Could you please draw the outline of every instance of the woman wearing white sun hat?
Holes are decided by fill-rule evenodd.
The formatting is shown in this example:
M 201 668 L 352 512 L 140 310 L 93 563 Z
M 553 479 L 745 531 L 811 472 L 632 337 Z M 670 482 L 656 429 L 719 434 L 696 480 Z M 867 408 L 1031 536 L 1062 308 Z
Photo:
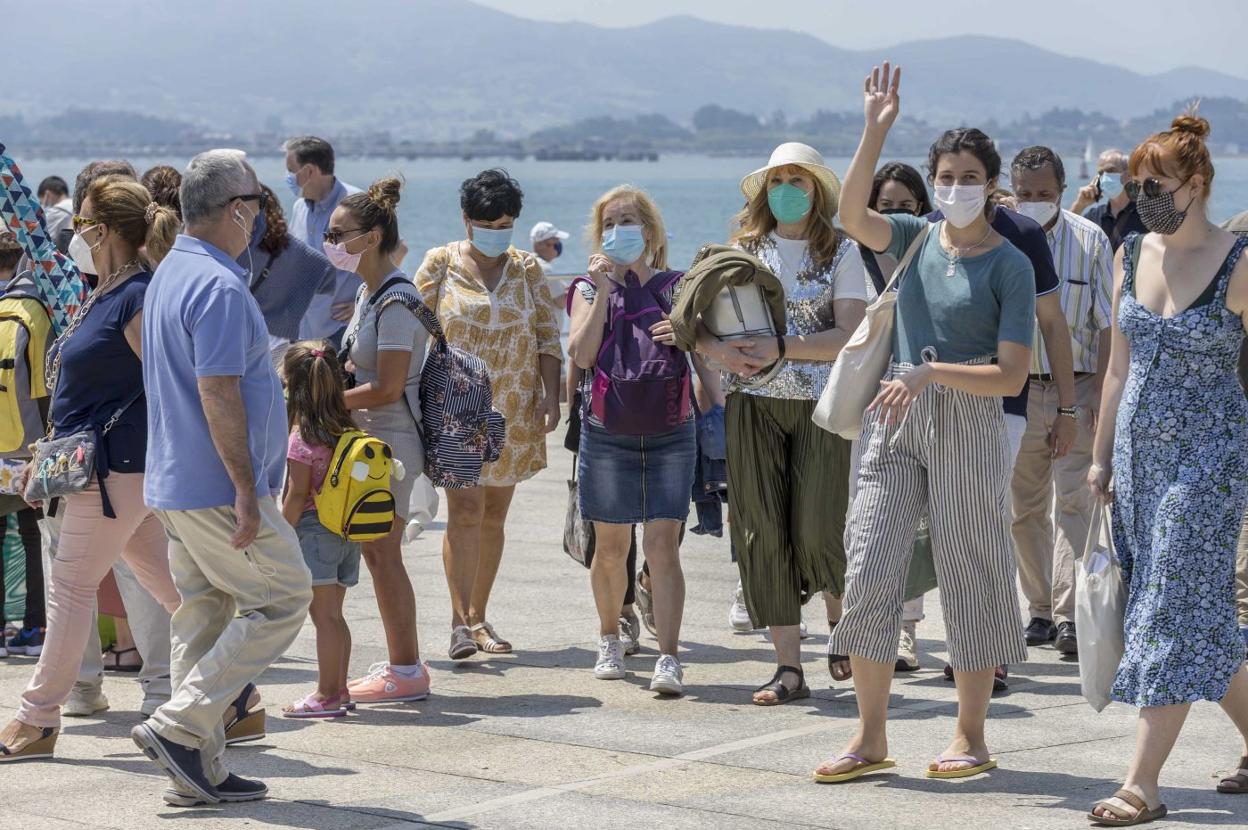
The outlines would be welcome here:
M 864 316 L 867 298 L 864 269 L 857 246 L 834 226 L 842 184 L 816 149 L 800 143 L 787 143 L 776 148 L 767 164 L 744 178 L 740 185 L 747 205 L 735 219 L 731 243 L 765 262 L 785 288 L 787 329 L 782 338 L 747 341 L 718 341 L 707 333 L 699 339 L 698 350 L 735 373 L 750 375 L 749 366 L 769 366 L 783 354 L 787 362 L 774 379 L 756 389 L 731 388 L 726 407 L 731 535 L 738 554 L 744 601 L 755 627 L 770 627 L 779 667 L 771 681 L 753 694 L 756 705 L 774 705 L 810 695 L 801 668 L 799 630 L 802 604 L 823 591 L 839 597 L 844 585 L 845 561 L 843 537 L 848 495 L 849 442 L 812 424 L 811 415 L 835 359 Z

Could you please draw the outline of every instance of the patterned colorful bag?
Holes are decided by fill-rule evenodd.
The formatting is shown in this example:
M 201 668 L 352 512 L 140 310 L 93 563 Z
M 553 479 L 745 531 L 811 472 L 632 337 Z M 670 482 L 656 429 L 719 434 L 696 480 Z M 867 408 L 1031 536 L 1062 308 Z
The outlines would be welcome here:
M 452 489 L 462 489 L 479 485 L 483 465 L 497 460 L 501 455 L 505 441 L 505 416 L 493 409 L 492 386 L 484 361 L 449 344 L 434 313 L 420 301 L 406 292 L 396 292 L 385 297 L 379 305 L 376 316 L 377 321 L 389 305 L 397 303 L 409 309 L 429 332 L 434 341 L 426 357 L 419 386 L 421 436 L 425 454 L 425 473 L 434 486 Z
M 48 311 L 53 331 L 59 335 L 67 326 L 86 298 L 87 286 L 74 262 L 59 252 L 47 231 L 43 209 L 26 184 L 16 162 L 5 153 L 5 145 L 0 142 L 0 220 L 5 228 L 13 232 L 30 260 L 33 277 L 41 299 Z

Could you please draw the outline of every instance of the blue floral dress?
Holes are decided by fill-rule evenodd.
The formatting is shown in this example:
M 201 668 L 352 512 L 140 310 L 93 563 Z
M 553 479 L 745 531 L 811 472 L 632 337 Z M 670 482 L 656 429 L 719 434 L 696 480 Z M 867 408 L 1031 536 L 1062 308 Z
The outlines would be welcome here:
M 1160 317 L 1136 300 L 1134 286 L 1134 236 L 1125 242 L 1124 279 L 1119 309 L 1119 327 L 1130 342 L 1130 370 L 1117 416 L 1113 466 L 1115 492 L 1112 533 L 1129 591 L 1125 619 L 1125 651 L 1113 689 L 1113 699 L 1143 708 L 1222 699 L 1245 656 L 1235 614 L 1236 544 L 1248 493 L 1248 403 L 1235 371 L 1244 331 L 1240 317 L 1225 307 L 1227 283 L 1248 239 L 1238 239 L 1215 277 L 1214 299 L 1171 317 Z

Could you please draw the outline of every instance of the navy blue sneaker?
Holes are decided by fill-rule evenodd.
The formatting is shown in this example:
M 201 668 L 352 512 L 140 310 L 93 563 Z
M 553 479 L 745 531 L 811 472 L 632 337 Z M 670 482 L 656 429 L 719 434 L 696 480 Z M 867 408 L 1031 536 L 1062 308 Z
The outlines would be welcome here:
M 266 798 L 269 788 L 261 781 L 244 779 L 232 773 L 216 787 L 220 802 L 225 803 L 252 801 Z M 212 803 L 203 798 L 183 789 L 179 785 L 164 790 L 163 799 L 167 805 L 178 807 L 192 807 L 205 806 Z
M 46 628 L 21 628 L 14 637 L 8 640 L 7 647 L 8 654 L 23 654 L 33 657 L 39 657 L 43 649 L 46 633 Z
M 206 803 L 218 803 L 221 799 L 216 790 L 209 782 L 204 772 L 200 751 L 168 740 L 159 735 L 150 724 L 145 722 L 137 725 L 130 732 L 132 739 L 145 755 L 164 771 L 173 781 L 177 787 L 195 795 Z

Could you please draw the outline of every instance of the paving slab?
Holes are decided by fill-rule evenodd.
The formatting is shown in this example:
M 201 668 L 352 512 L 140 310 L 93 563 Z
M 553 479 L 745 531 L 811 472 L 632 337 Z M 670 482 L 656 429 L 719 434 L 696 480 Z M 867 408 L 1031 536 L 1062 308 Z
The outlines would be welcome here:
M 270 716 L 265 741 L 229 750 L 230 765 L 241 774 L 264 777 L 272 791 L 266 802 L 187 811 L 168 808 L 158 798 L 166 782 L 127 739 L 141 698 L 133 679 L 109 676 L 105 686 L 113 708 L 99 717 L 66 721 L 55 762 L 6 765 L 1 772 L 0 828 L 169 828 L 179 821 L 196 830 L 275 828 L 406 830 L 413 828 L 773 828 L 1082 828 L 1090 802 L 1113 791 L 1126 768 L 1134 741 L 1135 712 L 1117 704 L 1095 714 L 1079 695 L 1077 666 L 1048 647 L 1032 650 L 1030 663 L 1012 667 L 1011 691 L 993 701 L 988 736 L 1002 769 L 977 779 L 945 783 L 922 778 L 923 765 L 948 742 L 956 709 L 955 689 L 942 676 L 944 649 L 939 599 L 931 596 L 919 633 L 924 654 L 921 671 L 896 678 L 890 703 L 890 749 L 899 769 L 845 786 L 815 786 L 809 773 L 822 759 L 838 753 L 857 725 L 852 685 L 832 682 L 826 671 L 824 607 L 816 600 L 804 613 L 813 635 L 802 644 L 811 699 L 772 709 L 751 706 L 749 693 L 773 674 L 770 645 L 762 635 L 731 632 L 726 617 L 736 579 L 726 540 L 689 535 L 682 551 L 688 588 L 683 647 L 688 694 L 681 700 L 663 700 L 645 690 L 657 653 L 648 636 L 642 654 L 628 659 L 629 678 L 611 683 L 592 678 L 597 622 L 587 572 L 561 552 L 569 457 L 556 434 L 550 441 L 551 468 L 518 488 L 490 618 L 519 651 L 452 664 L 446 657 L 450 612 L 441 559 L 442 523 L 406 547 L 406 563 L 416 590 L 423 655 L 433 668 L 434 696 L 420 703 L 365 707 L 341 722 L 286 721 L 275 715 L 282 704 L 304 695 L 315 681 L 315 637 L 310 623 L 260 682 Z M 1248 799 L 1217 795 L 1212 787 L 1241 754 L 1233 728 L 1215 705 L 1196 705 L 1164 775 L 1169 828 L 1248 827 Z M 353 667 L 358 673 L 385 657 L 384 638 L 367 570 L 345 605 L 354 636 Z M 0 717 L 10 717 L 34 665 L 28 658 L 0 660 Z

